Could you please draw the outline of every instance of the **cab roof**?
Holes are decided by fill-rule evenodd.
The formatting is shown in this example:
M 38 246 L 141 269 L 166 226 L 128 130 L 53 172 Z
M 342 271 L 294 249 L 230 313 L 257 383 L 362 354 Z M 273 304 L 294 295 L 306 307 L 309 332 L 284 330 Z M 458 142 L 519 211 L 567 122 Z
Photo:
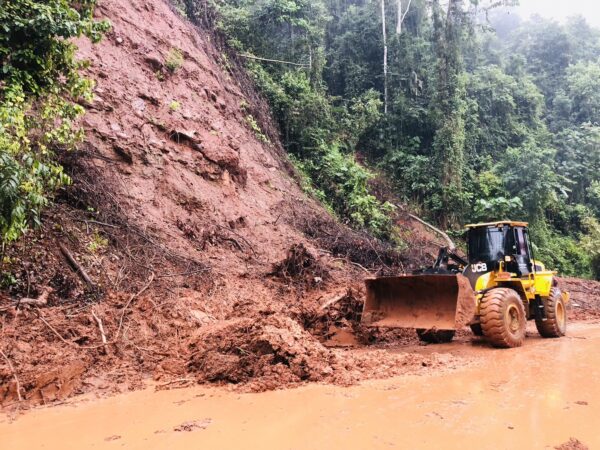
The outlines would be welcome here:
M 469 224 L 464 227 L 468 229 L 476 228 L 499 227 L 507 226 L 520 227 L 528 227 L 528 222 L 508 221 L 499 221 L 497 222 L 482 223 L 474 224 Z

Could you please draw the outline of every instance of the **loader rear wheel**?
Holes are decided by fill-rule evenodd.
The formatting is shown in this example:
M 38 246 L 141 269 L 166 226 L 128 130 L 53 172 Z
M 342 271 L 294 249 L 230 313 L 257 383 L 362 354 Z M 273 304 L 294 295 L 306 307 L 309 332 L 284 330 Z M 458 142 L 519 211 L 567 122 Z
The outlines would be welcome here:
M 524 305 L 518 293 L 512 289 L 506 288 L 497 288 L 489 291 L 483 296 L 480 306 L 481 318 L 481 325 L 483 334 L 494 347 L 503 348 L 510 348 L 522 346 L 526 333 L 526 317 Z
M 421 329 L 417 329 L 417 334 L 420 340 L 427 343 L 439 344 L 442 343 L 448 343 L 452 341 L 455 335 L 455 330 L 437 330 L 433 329 L 431 330 Z
M 546 316 L 546 320 L 536 319 L 536 326 L 540 335 L 545 338 L 556 338 L 566 335 L 567 319 L 566 307 L 563 301 L 561 292 L 558 287 L 552 287 L 549 297 L 542 299 Z

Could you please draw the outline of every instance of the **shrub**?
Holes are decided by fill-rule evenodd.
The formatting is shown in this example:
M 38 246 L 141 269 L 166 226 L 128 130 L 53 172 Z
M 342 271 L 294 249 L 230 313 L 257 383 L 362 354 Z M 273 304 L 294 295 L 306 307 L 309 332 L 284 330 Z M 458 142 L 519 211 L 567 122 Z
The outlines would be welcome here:
M 183 65 L 184 59 L 183 55 L 179 49 L 174 48 L 170 50 L 170 51 L 166 58 L 165 65 L 169 72 L 174 73 Z
M 41 211 L 56 190 L 70 181 L 57 161 L 57 151 L 71 150 L 82 137 L 81 131 L 74 125 L 75 121 L 85 110 L 74 102 L 79 97 L 91 98 L 92 83 L 80 76 L 79 71 L 84 64 L 75 59 L 75 47 L 71 39 L 83 35 L 96 42 L 109 27 L 109 23 L 93 21 L 94 0 L 14 0 L 3 3 L 0 9 L 0 125 L 0 239 L 4 242 L 15 240 L 24 233 L 29 225 L 39 223 Z

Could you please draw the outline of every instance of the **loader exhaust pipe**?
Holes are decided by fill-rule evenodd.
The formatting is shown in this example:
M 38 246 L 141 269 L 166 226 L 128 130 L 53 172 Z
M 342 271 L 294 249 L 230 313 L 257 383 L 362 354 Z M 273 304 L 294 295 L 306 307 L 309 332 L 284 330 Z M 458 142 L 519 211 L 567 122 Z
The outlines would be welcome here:
M 366 287 L 367 295 L 361 320 L 363 324 L 373 327 L 408 328 L 447 330 L 455 330 L 461 328 L 471 322 L 474 316 L 476 303 L 475 294 L 467 278 L 461 275 L 452 275 L 424 274 L 370 279 L 366 279 Z

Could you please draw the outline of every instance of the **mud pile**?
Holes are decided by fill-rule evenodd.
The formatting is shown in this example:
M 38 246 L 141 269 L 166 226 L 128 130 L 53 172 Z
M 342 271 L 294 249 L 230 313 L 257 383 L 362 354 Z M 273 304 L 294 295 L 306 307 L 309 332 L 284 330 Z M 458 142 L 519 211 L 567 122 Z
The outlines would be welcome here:
M 579 320 L 596 319 L 600 318 L 600 282 L 596 281 L 571 278 L 561 278 L 559 281 L 559 287 L 564 290 L 570 293 L 569 318 L 572 320 Z
M 86 391 L 115 392 L 138 388 L 148 376 L 160 381 L 187 376 L 189 355 L 188 340 L 201 327 L 203 333 L 240 318 L 257 321 L 266 316 L 291 317 L 302 325 L 293 327 L 287 318 L 284 326 L 296 337 L 300 331 L 314 353 L 298 349 L 298 354 L 310 353 L 307 376 L 297 366 L 279 384 L 267 369 L 251 371 L 249 376 L 268 378 L 270 388 L 298 380 L 318 378 L 317 359 L 322 358 L 325 369 L 331 365 L 329 349 L 323 353 L 319 341 L 302 330 L 307 312 L 318 322 L 324 323 L 322 304 L 351 288 L 359 298 L 363 277 L 382 270 L 399 271 L 411 265 L 410 259 L 371 237 L 340 225 L 316 202 L 304 194 L 282 148 L 266 102 L 258 94 L 236 55 L 214 45 L 221 40 L 214 30 L 198 29 L 164 0 L 102 0 L 95 11 L 99 19 L 109 19 L 113 28 L 98 45 L 78 40 L 78 57 L 87 61 L 86 75 L 95 82 L 93 101 L 84 104 L 87 112 L 81 123 L 87 137 L 79 149 L 64 156 L 63 164 L 75 183 L 60 193 L 57 206 L 45 213 L 43 227 L 3 253 L 0 263 L 3 275 L 0 299 L 0 403 L 9 404 L 23 399 L 42 404 Z M 325 339 L 330 326 L 310 330 L 313 336 Z M 243 383 L 245 366 L 235 376 Z M 343 326 L 341 315 L 331 321 Z
M 335 383 L 344 385 L 371 378 L 380 378 L 409 373 L 422 373 L 431 369 L 449 368 L 459 364 L 459 359 L 449 355 L 391 354 L 382 350 L 347 351 L 326 348 L 312 335 L 303 329 L 296 321 L 282 315 L 273 315 L 256 319 L 235 319 L 219 323 L 201 330 L 191 338 L 189 349 L 191 354 L 187 369 L 196 374 L 198 382 L 209 382 L 243 384 L 243 390 L 260 391 L 295 385 L 306 381 Z

